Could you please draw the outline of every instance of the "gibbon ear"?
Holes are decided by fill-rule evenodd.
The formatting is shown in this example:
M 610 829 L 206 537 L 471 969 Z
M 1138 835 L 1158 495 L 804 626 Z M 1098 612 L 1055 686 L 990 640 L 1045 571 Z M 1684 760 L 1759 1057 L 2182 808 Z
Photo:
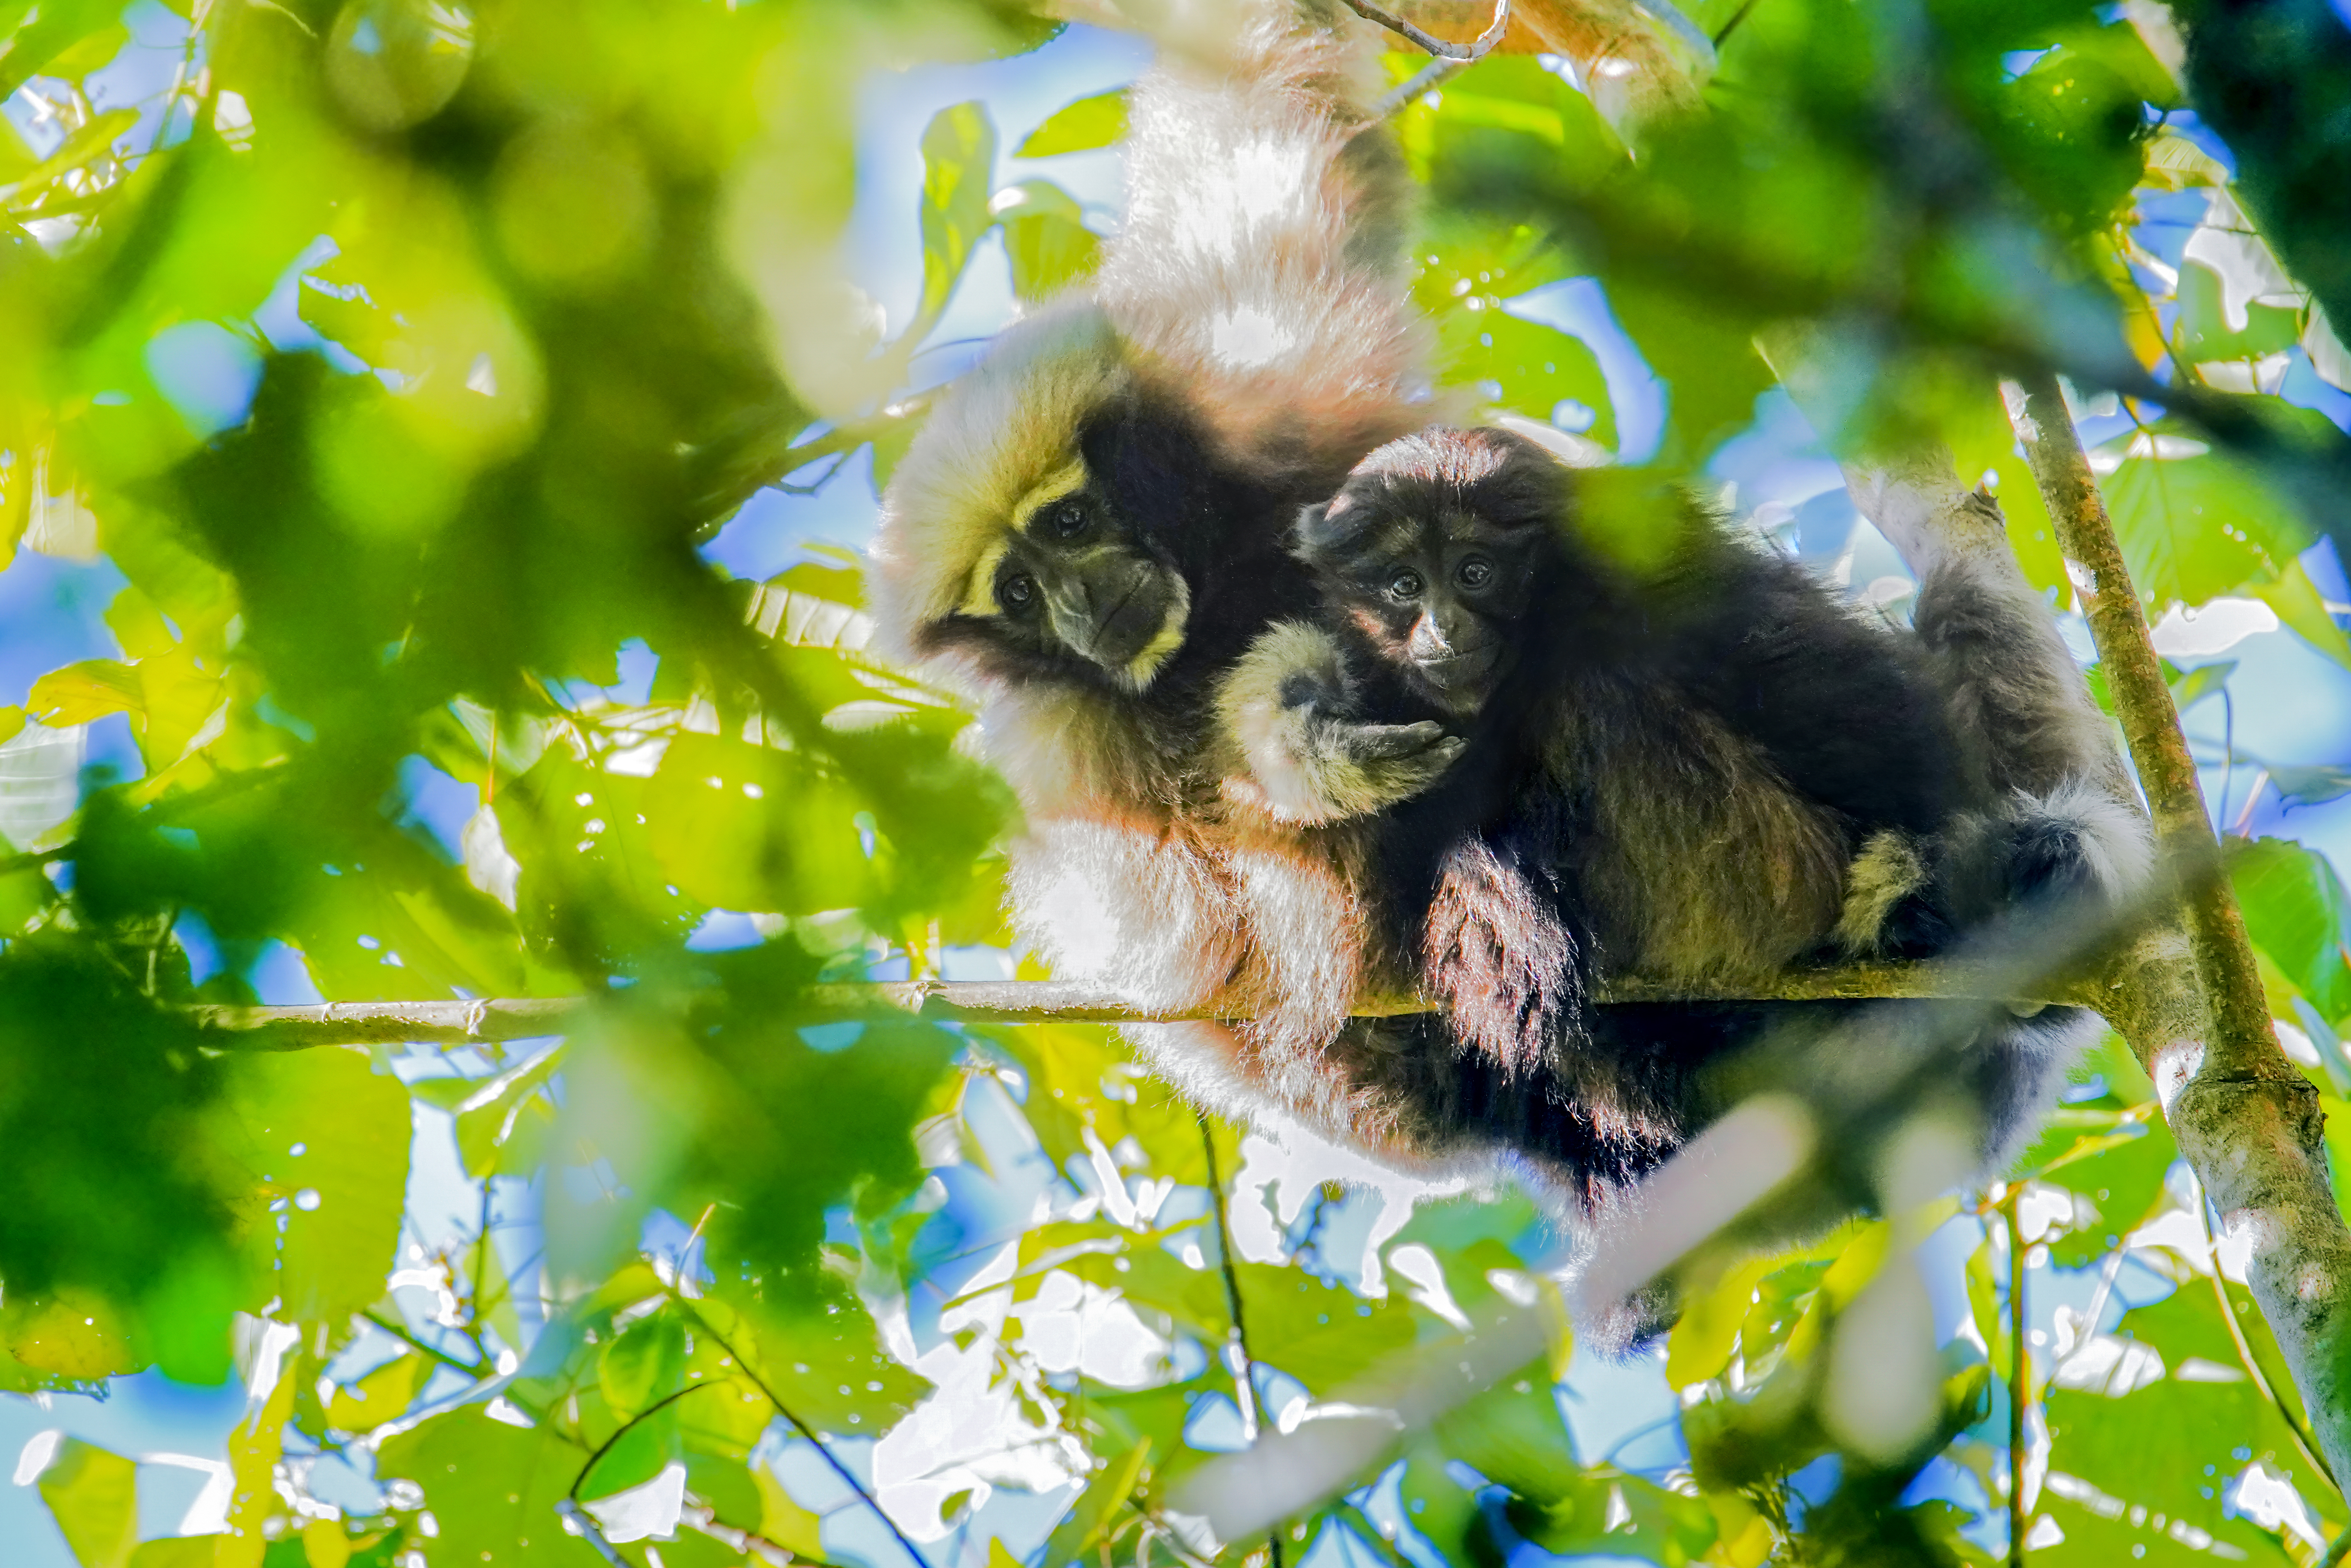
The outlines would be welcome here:
M 1346 493 L 1343 492 L 1327 501 L 1301 507 L 1291 528 L 1291 538 L 1301 545 L 1311 547 L 1328 537 L 1332 521 L 1350 509 L 1353 503 Z

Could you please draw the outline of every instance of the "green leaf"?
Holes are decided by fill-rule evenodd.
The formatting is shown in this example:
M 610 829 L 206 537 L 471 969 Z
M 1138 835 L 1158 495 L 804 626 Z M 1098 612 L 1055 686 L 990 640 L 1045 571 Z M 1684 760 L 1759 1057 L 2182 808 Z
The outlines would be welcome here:
M 39 5 L 35 19 L 17 27 L 0 57 L 0 99 L 13 96 L 18 88 L 80 40 L 95 33 L 110 32 L 121 7 L 111 0 L 61 0 L 57 3 Z M 20 19 L 23 8 L 15 8 Z
M 1397 1294 L 1383 1301 L 1364 1301 L 1343 1288 L 1297 1270 L 1245 1262 L 1237 1265 L 1252 1358 L 1288 1374 L 1325 1397 L 1414 1343 L 1417 1333 L 1415 1310 Z
M 1122 1522 L 1123 1506 L 1139 1491 L 1151 1455 L 1151 1444 L 1145 1439 L 1100 1469 L 1052 1534 L 1046 1552 L 1049 1563 L 1081 1562 L 1102 1538 Z
M 622 1418 L 637 1416 L 656 1401 L 675 1392 L 684 1385 L 686 1338 L 684 1321 L 673 1311 L 659 1310 L 630 1324 L 604 1346 L 599 1359 L 598 1378 L 607 1404 Z
M 1106 147 L 1123 139 L 1126 132 L 1127 89 L 1121 88 L 1074 100 L 1053 112 L 1021 141 L 1014 155 L 1019 158 L 1039 158 Z
M 564 1062 L 567 1050 L 558 1043 L 473 1090 L 455 1112 L 456 1144 L 468 1176 L 479 1179 L 494 1174 L 521 1174 L 535 1168 L 544 1156 L 544 1139 L 554 1120 L 554 1105 L 541 1092 Z
M 402 1354 L 351 1384 L 337 1389 L 326 1410 L 329 1424 L 341 1431 L 368 1432 L 402 1416 L 432 1373 L 435 1364 L 421 1354 Z
M 2275 766 L 2269 769 L 2272 780 L 2282 797 L 2294 803 L 2304 805 L 2321 804 L 2351 794 L 2351 768 L 2325 766 Z
M 145 695 L 140 672 L 118 661 L 84 661 L 45 674 L 32 683 L 26 707 L 40 722 L 57 727 L 80 724 L 116 712 L 144 712 Z
M 2193 608 L 2249 585 L 2275 580 L 2308 542 L 2291 507 L 2279 502 L 2244 465 L 2160 432 L 2130 438 L 2118 468 L 2100 481 L 2134 581 L 2146 603 L 2158 608 L 2178 601 Z
M 1560 1410 L 1556 1391 L 1540 1360 L 1439 1419 L 1435 1434 L 1449 1454 L 1520 1497 L 1545 1505 L 1561 1499 L 1579 1466 Z
M 2231 861 L 2231 878 L 2254 946 L 2331 1025 L 2351 1014 L 2351 963 L 2346 963 L 2346 894 L 2331 865 L 2322 854 L 2293 841 L 2264 838 L 2245 848 Z
M 37 1490 L 81 1568 L 125 1568 L 138 1542 L 135 1462 L 69 1437 L 61 1441 L 47 1467 L 38 1474 Z
M 2183 715 L 2196 703 L 2220 691 L 2237 666 L 2237 661 L 2231 660 L 2199 666 L 2186 672 L 2168 685 L 2176 711 Z
M 2303 312 L 2254 301 L 2247 303 L 2248 320 L 2243 328 L 2231 328 L 2223 307 L 2224 288 L 2219 273 L 2200 261 L 2189 259 L 2180 267 L 2177 292 L 2179 309 L 2173 326 L 2172 349 L 2181 361 L 2189 364 L 2259 359 L 2294 348 L 2303 333 Z
M 1548 324 L 1527 320 L 1498 308 L 1449 311 L 1439 326 L 1448 380 L 1479 385 L 1501 407 L 1532 419 L 1549 422 L 1561 402 L 1573 402 L 1591 413 L 1592 421 L 1581 433 L 1604 446 L 1614 447 L 1617 438 L 1616 415 L 1595 354 L 1583 341 Z
M 911 343 L 942 315 L 977 246 L 992 222 L 989 208 L 997 134 L 982 103 L 973 100 L 939 111 L 927 125 L 920 143 L 925 166 L 919 220 L 924 250 L 924 280 L 915 325 L 906 336 Z
M 273 1289 L 289 1322 L 336 1323 L 379 1299 L 393 1260 L 405 1198 L 412 1131 L 409 1095 L 398 1079 L 377 1068 L 367 1051 L 350 1048 L 324 1048 L 300 1052 L 241 1057 L 224 1111 L 241 1124 L 252 1167 L 267 1198 L 281 1204 L 282 1234 L 274 1224 L 257 1228 L 264 1267 L 274 1270 Z
M 998 193 L 991 207 L 1003 232 L 1016 296 L 1025 303 L 1039 303 L 1092 273 L 1097 263 L 1101 241 L 1083 225 L 1081 211 L 1073 198 L 1049 180 L 1025 181 Z
M 784 1291 L 753 1285 L 726 1292 L 726 1302 L 741 1313 L 734 1324 L 705 1323 L 754 1370 L 786 1408 L 822 1434 L 848 1436 L 879 1433 L 908 1412 L 931 1386 L 922 1376 L 894 1359 L 883 1345 L 878 1327 L 854 1293 L 831 1291 L 808 1302 L 788 1299 Z
M 2304 564 L 2298 559 L 2285 568 L 2275 581 L 2251 587 L 2249 594 L 2269 604 L 2283 622 L 2306 643 L 2338 664 L 2351 670 L 2351 638 L 2335 620 Z
M 732 910 L 805 914 L 857 905 L 870 894 L 871 873 L 855 818 L 866 804 L 859 795 L 811 762 L 807 756 L 714 736 L 684 734 L 673 740 L 645 793 L 649 843 L 662 868 L 690 897 Z
M 378 1451 L 377 1474 L 385 1479 L 406 1479 L 420 1485 L 444 1540 L 463 1542 L 475 1559 L 512 1568 L 574 1568 L 584 1561 L 581 1543 L 565 1533 L 556 1509 L 589 1456 L 544 1427 L 518 1427 L 493 1418 L 476 1406 L 437 1416 L 385 1441 Z

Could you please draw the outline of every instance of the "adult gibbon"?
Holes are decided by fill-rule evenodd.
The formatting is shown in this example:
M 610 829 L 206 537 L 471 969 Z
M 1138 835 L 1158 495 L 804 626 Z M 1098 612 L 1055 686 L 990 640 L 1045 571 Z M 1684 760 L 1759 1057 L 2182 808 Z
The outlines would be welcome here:
M 1252 0 L 1221 37 L 1219 57 L 1164 58 L 1130 93 L 1126 216 L 1092 283 L 1008 329 L 939 405 L 899 464 L 884 495 L 872 580 L 879 627 L 899 653 L 956 671 L 983 692 L 985 743 L 1022 799 L 1027 827 L 1012 851 L 1008 900 L 1015 930 L 1062 977 L 1090 979 L 1142 1008 L 1182 1011 L 1226 997 L 1241 1015 L 1293 1006 L 1343 1017 L 1361 983 L 1352 885 L 1279 822 L 1228 822 L 1209 762 L 1215 685 L 1269 623 L 1313 612 L 1313 584 L 1285 545 L 1298 507 L 1328 497 L 1364 453 L 1428 420 L 1427 333 L 1405 295 L 1409 174 L 1368 106 L 1379 89 L 1376 30 L 1341 16 L 1335 0 Z M 1207 1024 L 1135 1031 L 1189 1082 L 1247 1081 L 1251 1032 Z M 1433 733 L 1385 768 L 1399 786 L 1426 781 L 1450 756 Z
M 1911 634 L 1862 620 L 1793 564 L 1742 541 L 1687 499 L 1659 509 L 1666 547 L 1636 565 L 1579 529 L 1573 474 L 1537 444 L 1506 432 L 1433 430 L 1393 442 L 1369 456 L 1331 502 L 1303 511 L 1295 546 L 1324 593 L 1320 615 L 1270 630 L 1220 686 L 1231 799 L 1274 819 L 1352 832 L 1375 975 L 1441 1001 L 1479 1115 L 1449 1115 L 1459 1088 L 1401 1117 L 1432 1150 L 1506 1145 L 1593 1215 L 1747 1090 L 1823 1069 L 1820 1041 L 1860 1012 L 1854 1004 L 1588 1005 L 1594 973 L 1637 974 L 1672 986 L 1765 985 L 1794 962 L 1847 955 L 1928 956 L 1970 932 L 2064 917 L 2115 900 L 2144 870 L 2144 829 L 2116 800 L 2113 748 L 2044 611 L 2022 582 L 1954 558 L 1926 572 Z M 2039 1109 L 2092 1015 L 2055 1008 L 1987 1031 L 1949 1088 L 1980 1129 L 1979 1158 L 2000 1161 Z M 1458 729 L 1466 747 L 1449 773 L 1408 798 L 1358 767 L 1355 731 L 1381 737 L 1416 723 Z M 1886 1049 L 1918 1048 L 1933 1009 L 1874 1009 Z

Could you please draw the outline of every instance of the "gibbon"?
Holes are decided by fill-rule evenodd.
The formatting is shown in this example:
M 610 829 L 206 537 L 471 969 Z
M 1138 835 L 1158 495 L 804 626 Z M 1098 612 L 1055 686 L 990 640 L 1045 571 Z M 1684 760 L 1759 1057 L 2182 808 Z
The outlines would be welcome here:
M 1646 564 L 1617 559 L 1579 529 L 1573 473 L 1532 442 L 1500 430 L 1430 430 L 1383 446 L 1328 503 L 1302 511 L 1294 546 L 1323 592 L 1318 616 L 1270 628 L 1219 685 L 1226 795 L 1242 809 L 1329 834 L 1360 887 L 1370 975 L 1441 1003 L 1443 1026 L 1388 1024 L 1384 1051 L 1355 1053 L 1377 1081 L 1372 1126 L 1423 1149 L 1507 1152 L 1591 1220 L 1745 1092 L 1836 1071 L 1820 1043 L 1865 1010 L 1846 1003 L 1592 1006 L 1594 976 L 1634 974 L 1673 987 L 1764 986 L 1792 965 L 1848 956 L 1928 956 L 1970 933 L 2074 915 L 2118 898 L 2145 869 L 2145 830 L 2119 803 L 2114 749 L 2044 610 L 2019 580 L 1956 559 L 1928 571 L 1908 634 L 1851 613 L 1798 566 L 1736 538 L 1703 507 L 1681 499 L 1661 509 L 1666 547 Z M 2006 1158 L 2095 1016 L 2053 1008 L 1988 1031 L 1949 1089 L 1978 1128 L 1983 1166 Z M 1458 734 L 1459 756 L 1433 788 L 1384 779 L 1362 763 L 1422 727 Z M 1933 1028 L 1931 1007 L 1868 1004 L 1886 1050 L 1917 1049 Z M 1866 1150 L 1844 1156 L 1865 1184 Z
M 1361 984 L 1353 884 L 1325 857 L 1300 853 L 1295 828 L 1225 810 L 1210 762 L 1216 684 L 1269 624 L 1313 612 L 1312 581 L 1286 545 L 1299 507 L 1328 497 L 1364 453 L 1429 421 L 1428 334 L 1405 294 L 1409 173 L 1368 106 L 1379 92 L 1377 29 L 1341 17 L 1335 0 L 1252 0 L 1217 58 L 1164 58 L 1130 92 L 1126 217 L 1092 282 L 1008 329 L 944 399 L 898 465 L 883 498 L 871 586 L 884 643 L 980 690 L 985 745 L 1020 796 L 1026 826 L 1011 850 L 1008 901 L 1015 932 L 1062 977 L 1089 979 L 1141 1009 L 1344 1016 Z M 1252 1033 L 1204 1022 L 1128 1031 L 1218 1108 L 1255 1108 Z M 1401 788 L 1426 781 L 1450 756 L 1441 747 L 1390 760 L 1386 775 Z

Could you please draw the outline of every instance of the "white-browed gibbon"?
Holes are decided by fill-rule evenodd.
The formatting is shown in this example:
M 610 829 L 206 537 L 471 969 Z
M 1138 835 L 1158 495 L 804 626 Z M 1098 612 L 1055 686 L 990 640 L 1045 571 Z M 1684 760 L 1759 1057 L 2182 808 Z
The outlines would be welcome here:
M 2116 801 L 2117 759 L 2046 612 L 2019 579 L 1955 558 L 1927 573 L 1907 633 L 1854 613 L 1800 567 L 1732 534 L 1704 507 L 1677 497 L 1655 517 L 1668 539 L 1644 565 L 1629 564 L 1579 528 L 1574 473 L 1531 441 L 1499 430 L 1430 430 L 1374 452 L 1330 502 L 1302 512 L 1294 546 L 1322 590 L 1320 613 L 1269 631 L 1219 687 L 1230 797 L 1243 810 L 1320 829 L 1359 879 L 1373 977 L 1438 1000 L 1444 1020 L 1376 1025 L 1388 1049 L 1353 1052 L 1386 1077 L 1372 1125 L 1432 1154 L 1498 1149 L 1518 1156 L 1593 1218 L 1744 1092 L 1822 1069 L 1817 1042 L 1857 1016 L 1855 1004 L 1591 1005 L 1593 977 L 1628 974 L 1696 990 L 1768 985 L 1792 965 L 1848 956 L 1929 956 L 1974 934 L 2067 919 L 2111 904 L 2141 874 L 2147 853 L 2142 825 Z M 2001 1160 L 2043 1107 L 2091 1015 L 2055 1008 L 1982 1032 L 1948 1090 L 1979 1129 L 1981 1163 Z M 1366 746 L 1425 726 L 1458 734 L 1461 754 L 1433 788 L 1377 779 L 1359 764 Z M 1932 1009 L 1899 1005 L 1872 1014 L 1886 1050 L 1922 1049 Z M 1866 1183 L 1869 1132 L 1855 1128 L 1844 1176 Z
M 1015 931 L 1064 978 L 1087 979 L 1144 1009 L 1344 1014 L 1359 988 L 1361 943 L 1349 879 L 1297 847 L 1295 829 L 1226 811 L 1210 762 L 1216 685 L 1268 624 L 1313 612 L 1313 583 L 1285 547 L 1298 507 L 1328 497 L 1364 453 L 1428 420 L 1427 333 L 1405 293 L 1409 174 L 1369 106 L 1378 92 L 1378 30 L 1342 16 L 1335 0 L 1247 0 L 1218 58 L 1165 57 L 1130 92 L 1126 216 L 1093 281 L 1007 330 L 941 402 L 896 468 L 884 497 L 872 576 L 878 625 L 898 653 L 958 672 L 983 693 L 985 744 L 1022 800 L 1026 828 L 1012 850 L 1008 901 Z M 1263 1103 L 1250 1082 L 1251 1031 L 1201 1023 L 1134 1031 L 1187 1085 L 1234 1109 Z M 1386 763 L 1399 783 L 1426 782 L 1450 755 L 1428 747 Z

